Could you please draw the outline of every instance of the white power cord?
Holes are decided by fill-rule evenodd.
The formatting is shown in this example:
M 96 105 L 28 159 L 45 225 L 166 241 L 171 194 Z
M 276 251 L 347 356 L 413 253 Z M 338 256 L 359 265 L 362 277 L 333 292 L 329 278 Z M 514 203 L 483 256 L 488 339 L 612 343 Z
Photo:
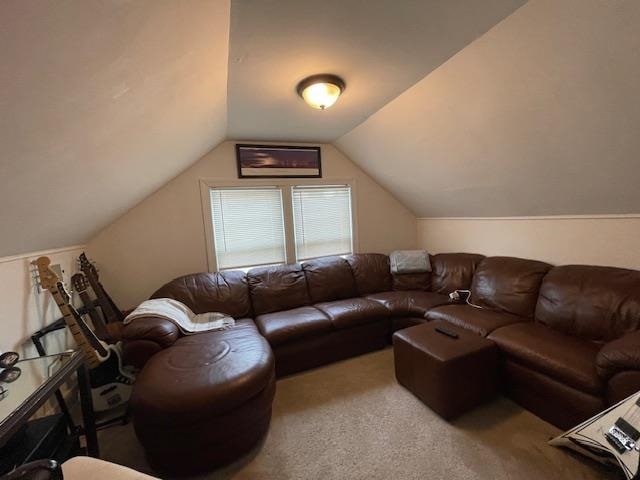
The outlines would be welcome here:
M 466 294 L 466 296 L 465 300 L 466 304 L 475 308 L 481 309 L 484 307 L 471 303 L 470 301 L 471 295 L 471 291 L 469 290 L 463 290 L 459 289 L 461 290 L 456 290 L 453 292 L 449 294 L 449 298 L 453 301 L 460 301 L 463 297 L 459 294 L 462 293 Z

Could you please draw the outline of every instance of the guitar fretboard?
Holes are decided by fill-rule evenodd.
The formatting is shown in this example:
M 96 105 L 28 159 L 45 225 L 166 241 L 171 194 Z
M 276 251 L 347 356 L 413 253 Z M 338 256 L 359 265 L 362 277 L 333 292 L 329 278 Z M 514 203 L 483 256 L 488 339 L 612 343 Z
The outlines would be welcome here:
M 86 336 L 78 324 L 68 303 L 64 298 L 58 287 L 50 289 L 50 292 L 63 316 L 65 323 L 72 334 L 76 343 L 82 350 L 85 356 L 88 366 L 93 369 L 99 366 L 101 362 L 94 348 L 90 345 Z

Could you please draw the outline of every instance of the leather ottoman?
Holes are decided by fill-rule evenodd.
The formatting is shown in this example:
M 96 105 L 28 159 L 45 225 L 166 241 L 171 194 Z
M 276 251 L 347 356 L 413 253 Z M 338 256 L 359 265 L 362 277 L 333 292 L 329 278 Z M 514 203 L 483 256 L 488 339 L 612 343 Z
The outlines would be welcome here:
M 446 322 L 434 321 L 427 324 L 415 326 L 396 332 L 393 336 L 393 343 L 396 377 L 399 383 L 405 387 L 443 418 L 450 419 L 462 414 L 493 397 L 498 392 L 498 351 L 494 342 Z M 437 331 L 442 330 L 458 336 L 453 338 Z
M 233 461 L 254 447 L 266 433 L 270 422 L 275 388 L 274 356 L 268 343 L 259 333 L 251 320 L 239 320 L 232 329 L 182 337 L 169 349 L 162 350 L 149 360 L 138 377 L 131 400 L 131 408 L 136 435 L 143 446 L 150 465 L 158 472 L 176 475 L 188 475 L 203 472 Z

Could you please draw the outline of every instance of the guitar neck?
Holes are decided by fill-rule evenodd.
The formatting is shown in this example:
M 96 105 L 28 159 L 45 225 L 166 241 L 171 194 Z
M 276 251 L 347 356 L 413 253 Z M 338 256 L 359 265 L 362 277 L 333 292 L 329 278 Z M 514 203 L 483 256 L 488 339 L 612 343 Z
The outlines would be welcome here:
M 87 333 L 88 327 L 83 329 L 76 319 L 80 316 L 75 310 L 64 298 L 58 288 L 52 288 L 50 291 L 64 318 L 65 323 L 71 332 L 74 339 L 85 355 L 86 360 L 90 368 L 95 368 L 99 366 L 101 362 L 93 346 L 89 342 L 91 341 L 87 337 Z M 80 319 L 83 324 L 84 322 Z
M 121 321 L 125 319 L 122 313 L 115 305 L 113 301 L 109 296 L 102 285 L 92 272 L 84 272 L 97 298 L 106 320 L 106 323 L 110 323 L 116 321 Z
M 97 311 L 93 302 L 87 291 L 81 291 L 79 295 L 92 321 L 94 327 L 96 331 L 97 336 L 103 340 L 107 338 L 108 334 L 105 322 Z

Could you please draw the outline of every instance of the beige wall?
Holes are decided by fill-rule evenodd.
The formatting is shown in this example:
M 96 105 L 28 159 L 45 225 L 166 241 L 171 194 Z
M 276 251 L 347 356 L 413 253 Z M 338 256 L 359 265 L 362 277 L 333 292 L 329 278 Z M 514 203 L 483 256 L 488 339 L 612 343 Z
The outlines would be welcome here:
M 536 259 L 556 264 L 585 264 L 608 265 L 636 269 L 640 269 L 640 215 L 632 216 L 605 216 L 541 217 L 454 219 L 439 218 L 418 220 L 418 244 L 433 253 L 459 251 L 473 252 L 488 255 L 505 255 Z
M 199 185 L 200 179 L 237 180 L 234 142 L 223 142 L 195 164 L 110 225 L 88 242 L 88 252 L 101 266 L 101 279 L 121 307 L 132 307 L 146 298 L 164 283 L 179 275 L 207 270 L 207 256 L 204 224 Z M 359 251 L 386 253 L 394 249 L 416 247 L 416 220 L 414 215 L 335 148 L 331 145 L 322 145 L 323 178 L 356 179 Z
M 42 255 L 50 256 L 52 264 L 60 264 L 64 273 L 64 279 L 66 283 L 77 270 L 76 259 L 83 250 L 83 246 L 74 246 L 61 249 L 30 253 L 24 255 L 0 258 L 0 306 L 0 351 L 16 350 L 25 355 L 36 355 L 29 338 L 31 334 L 60 317 L 60 312 L 47 291 L 38 292 L 36 285 L 32 267 L 30 262 Z M 45 349 L 49 352 L 53 353 L 63 350 L 68 345 L 72 345 L 71 340 L 66 330 L 49 335 L 44 338 Z

